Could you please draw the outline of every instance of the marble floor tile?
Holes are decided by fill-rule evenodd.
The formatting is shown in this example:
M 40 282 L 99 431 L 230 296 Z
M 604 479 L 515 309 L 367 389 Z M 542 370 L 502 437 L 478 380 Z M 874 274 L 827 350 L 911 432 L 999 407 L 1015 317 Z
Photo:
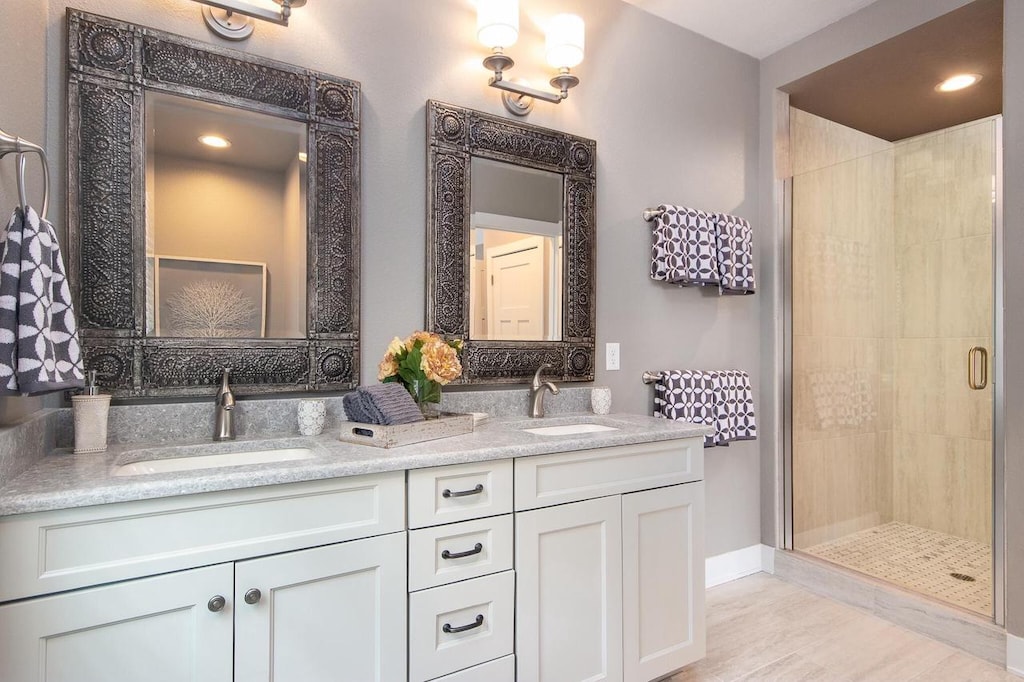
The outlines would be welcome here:
M 1021 682 L 1021 678 L 1016 676 L 993 665 L 985 664 L 970 655 L 962 653 L 955 653 L 913 679 L 913 682 Z
M 707 592 L 708 657 L 671 677 L 669 682 L 819 682 L 861 681 L 868 682 L 1021 682 L 1018 678 L 995 666 L 855 608 L 818 596 L 797 586 L 762 573 L 713 588 Z

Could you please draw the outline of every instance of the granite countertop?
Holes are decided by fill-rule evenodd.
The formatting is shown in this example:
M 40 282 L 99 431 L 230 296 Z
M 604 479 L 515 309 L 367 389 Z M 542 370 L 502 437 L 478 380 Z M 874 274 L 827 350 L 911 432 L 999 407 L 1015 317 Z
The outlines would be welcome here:
M 170 445 L 113 445 L 105 453 L 76 455 L 66 449 L 56 449 L 0 489 L 0 516 L 173 496 L 473 462 L 703 436 L 712 432 L 711 427 L 639 415 L 615 414 L 599 417 L 589 413 L 532 420 L 517 418 L 491 419 L 477 426 L 473 433 L 390 449 L 340 442 L 333 431 L 316 437 L 295 436 L 244 438 L 228 442 L 195 442 Z M 114 476 L 117 467 L 137 461 L 271 449 L 281 448 L 310 448 L 314 457 L 301 460 L 129 476 Z M 602 424 L 618 430 L 559 436 L 542 436 L 524 432 L 523 428 L 584 422 Z

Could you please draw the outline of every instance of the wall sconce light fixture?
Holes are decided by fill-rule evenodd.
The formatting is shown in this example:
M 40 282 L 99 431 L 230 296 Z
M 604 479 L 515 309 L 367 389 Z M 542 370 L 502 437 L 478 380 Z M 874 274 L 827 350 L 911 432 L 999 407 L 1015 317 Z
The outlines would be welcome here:
M 307 0 L 273 0 L 281 9 L 277 11 L 257 6 L 241 0 L 193 0 L 204 5 L 202 12 L 205 22 L 211 31 L 224 38 L 235 41 L 246 40 L 254 31 L 254 18 L 284 26 L 288 25 L 292 9 L 305 5 Z
M 492 54 L 483 60 L 484 66 L 495 74 L 489 80 L 489 86 L 503 90 L 502 101 L 511 113 L 522 116 L 528 114 L 532 109 L 534 100 L 539 99 L 556 104 L 567 98 L 569 90 L 579 84 L 579 78 L 570 73 L 570 69 L 581 63 L 584 56 L 584 42 L 585 28 L 583 20 L 575 14 L 560 14 L 552 19 L 547 29 L 545 54 L 549 64 L 558 70 L 558 74 L 550 80 L 550 85 L 559 92 L 551 92 L 506 80 L 503 74 L 514 66 L 514 61 L 503 52 L 517 41 L 519 29 L 519 13 L 518 0 L 477 0 L 477 37 L 481 43 L 492 50 Z

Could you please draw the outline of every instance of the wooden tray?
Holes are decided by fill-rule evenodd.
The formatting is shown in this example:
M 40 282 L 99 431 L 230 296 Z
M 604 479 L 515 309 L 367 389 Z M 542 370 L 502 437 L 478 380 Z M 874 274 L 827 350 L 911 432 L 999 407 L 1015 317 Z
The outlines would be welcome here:
M 474 429 L 474 420 L 472 414 L 442 413 L 438 418 L 403 425 L 388 425 L 366 424 L 355 422 L 343 422 L 340 435 L 341 441 L 388 449 L 438 439 L 472 433 Z

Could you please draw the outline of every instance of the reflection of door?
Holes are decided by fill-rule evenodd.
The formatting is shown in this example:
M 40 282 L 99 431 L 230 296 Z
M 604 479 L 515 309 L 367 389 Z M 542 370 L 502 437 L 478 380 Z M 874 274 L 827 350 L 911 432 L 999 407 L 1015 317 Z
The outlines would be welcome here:
M 488 292 L 488 338 L 506 340 L 529 339 L 542 339 L 544 331 L 544 237 L 532 236 L 486 250 Z

